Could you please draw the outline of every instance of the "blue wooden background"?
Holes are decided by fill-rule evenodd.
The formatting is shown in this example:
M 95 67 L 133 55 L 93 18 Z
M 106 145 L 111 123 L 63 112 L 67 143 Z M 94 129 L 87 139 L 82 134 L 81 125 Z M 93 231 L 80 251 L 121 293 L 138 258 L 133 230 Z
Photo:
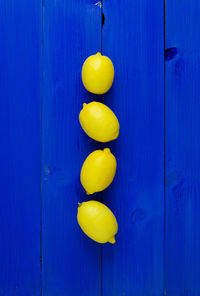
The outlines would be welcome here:
M 0 165 L 0 296 L 152 296 L 200 296 L 200 200 L 199 196 L 200 160 L 200 1 L 196 0 L 153 0 L 96 1 L 88 0 L 0 0 Z M 88 239 L 82 232 L 76 223 L 77 202 L 89 199 L 80 185 L 79 175 L 82 162 L 92 150 L 109 146 L 118 160 L 117 174 L 112 185 L 102 193 L 94 195 L 94 199 L 101 200 L 112 209 L 118 219 L 119 229 L 116 245 L 100 245 Z M 121 126 L 119 139 L 106 145 L 98 144 L 87 137 L 80 128 L 78 115 L 83 103 L 98 99 L 112 108 L 118 117 Z M 86 57 L 99 51 L 111 57 L 116 71 L 113 87 L 107 94 L 100 96 L 91 95 L 83 88 L 81 80 L 81 66 Z

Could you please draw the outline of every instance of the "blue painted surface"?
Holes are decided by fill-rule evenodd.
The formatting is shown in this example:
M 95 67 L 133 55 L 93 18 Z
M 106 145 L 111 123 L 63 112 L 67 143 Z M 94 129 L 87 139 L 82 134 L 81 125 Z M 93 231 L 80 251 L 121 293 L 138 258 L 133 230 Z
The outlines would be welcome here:
M 199 135 L 200 121 L 200 98 L 199 100 L 200 88 L 199 80 L 200 72 L 200 54 L 199 50 L 200 42 L 199 34 L 200 20 L 200 2 L 195 0 L 193 1 L 176 1 L 170 0 L 166 2 L 166 48 L 177 47 L 177 55 L 169 61 L 166 61 L 166 82 L 165 86 L 166 96 L 166 181 L 165 203 L 166 223 L 166 236 L 165 240 L 166 244 L 165 270 L 166 276 L 166 294 L 172 296 L 200 296 L 200 218 L 199 214 L 200 210 L 200 200 L 199 196 L 200 190 L 199 178 L 200 174 L 200 139 Z
M 105 16 L 105 24 L 103 30 L 103 53 L 111 57 L 114 63 L 116 73 L 115 80 L 112 90 L 104 96 L 103 101 L 116 112 L 121 126 L 119 139 L 113 143 L 109 145 L 116 157 L 118 162 L 117 174 L 114 182 L 103 195 L 103 200 L 116 214 L 119 224 L 119 232 L 116 238 L 116 245 L 112 246 L 107 245 L 103 246 L 102 268 L 102 293 L 106 296 L 136 295 L 141 296 L 146 295 L 163 296 L 163 255 L 164 201 L 163 197 L 164 187 L 164 62 L 163 57 L 164 49 L 163 16 L 164 7 L 162 1 L 120 1 L 117 6 L 110 1 L 104 0 L 103 5 Z
M 1 42 L 0 51 L 0 135 L 1 142 L 0 149 L 0 263 L 0 295 L 5 296 L 25 296 L 29 295 L 40 296 L 40 240 L 41 218 L 41 172 L 40 135 L 40 70 L 41 30 L 41 4 L 39 0 L 31 1 L 20 0 L 16 1 L 6 0 L 8 1 L 0 1 L 0 38 Z
M 0 139 L 1 181 L 0 188 L 0 296 L 53 296 L 58 295 L 81 296 L 200 296 L 200 236 L 199 201 L 200 149 L 199 128 L 200 124 L 199 75 L 200 61 L 199 50 L 200 4 L 198 0 L 165 1 L 165 33 L 164 28 L 164 1 L 127 0 L 118 2 L 103 0 L 103 10 L 105 15 L 103 31 L 101 1 L 81 0 L 56 0 L 14 1 L 0 1 Z M 79 175 L 82 162 L 91 151 L 106 146 L 110 147 L 118 162 L 117 174 L 112 185 L 101 194 L 95 194 L 92 198 L 102 200 L 116 215 L 119 225 L 116 244 L 100 246 L 87 238 L 78 227 L 76 220 L 77 202 L 89 199 L 80 184 Z M 121 127 L 119 139 L 107 145 L 96 143 L 84 134 L 78 122 L 78 115 L 83 103 L 93 100 L 102 101 L 114 110 L 119 119 Z M 81 82 L 81 66 L 86 57 L 101 50 L 113 60 L 116 72 L 114 84 L 111 90 L 103 96 L 94 96 L 84 89 Z

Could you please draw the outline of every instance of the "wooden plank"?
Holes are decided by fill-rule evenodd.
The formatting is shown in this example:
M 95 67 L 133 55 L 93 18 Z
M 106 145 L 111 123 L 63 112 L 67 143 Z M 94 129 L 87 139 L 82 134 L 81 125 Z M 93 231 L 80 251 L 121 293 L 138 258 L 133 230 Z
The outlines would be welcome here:
M 200 169 L 200 139 L 199 135 L 200 121 L 200 102 L 199 98 L 200 88 L 199 80 L 200 72 L 200 55 L 199 51 L 200 41 L 199 35 L 200 19 L 200 2 L 196 0 L 192 1 L 176 1 L 168 0 L 166 3 L 166 110 L 166 191 L 165 195 L 166 213 L 166 291 L 167 295 L 174 296 L 180 295 L 195 296 L 200 295 L 200 220 L 199 212 L 200 210 L 200 201 L 199 197 L 200 187 L 199 183 Z
M 164 46 L 163 1 L 148 1 L 144 0 L 126 1 L 119 1 L 116 6 L 113 1 L 104 0 L 103 9 L 105 16 L 105 22 L 103 32 L 103 53 L 113 60 L 116 72 L 114 85 L 111 91 L 104 96 L 104 102 L 115 111 L 119 119 L 121 126 L 119 139 L 113 143 L 109 145 L 116 157 L 118 162 L 117 175 L 114 182 L 104 195 L 104 201 L 115 213 L 119 223 L 119 232 L 116 238 L 116 245 L 107 245 L 103 247 L 102 274 L 103 296 L 133 295 L 142 296 L 146 295 L 159 296 L 163 295 L 163 268 L 164 190 L 164 64 L 163 56 Z
M 58 0 L 56 1 L 45 1 L 44 6 L 44 92 L 43 115 L 43 221 L 43 292 L 45 296 L 56 295 L 64 295 L 97 296 L 101 295 L 101 247 L 86 237 L 79 228 L 76 218 L 77 212 L 77 203 L 88 198 L 81 186 L 79 176 L 82 164 L 87 155 L 98 146 L 85 135 L 79 124 L 78 115 L 84 101 L 88 102 L 95 98 L 84 89 L 81 80 L 81 67 L 86 57 L 101 50 L 101 11 L 100 4 L 93 1 L 85 1 L 81 0 L 69 1 Z
M 0 191 L 0 289 L 0 295 L 5 296 L 14 296 L 40 295 L 40 282 L 41 278 L 40 265 L 40 240 L 41 218 L 41 161 L 40 138 L 40 60 L 41 38 L 41 1 L 37 0 L 33 1 L 20 0 L 16 1 L 7 0 L 0 3 L 0 38 L 1 42 L 0 51 L 0 90 L 1 94 L 0 105 L 0 136 L 1 140 L 0 151 L 0 159 L 1 167 L 0 178 L 1 182 Z

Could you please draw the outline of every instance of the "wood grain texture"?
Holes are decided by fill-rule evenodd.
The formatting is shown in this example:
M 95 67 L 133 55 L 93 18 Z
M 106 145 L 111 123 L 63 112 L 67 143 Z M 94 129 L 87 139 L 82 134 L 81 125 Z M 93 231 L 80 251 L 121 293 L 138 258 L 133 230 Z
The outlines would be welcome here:
M 43 194 L 42 199 L 43 209 L 43 293 L 47 296 L 63 295 L 92 296 L 101 296 L 101 247 L 85 236 L 79 227 L 76 219 L 78 202 L 83 201 L 88 198 L 80 184 L 80 170 L 83 162 L 87 155 L 99 146 L 86 136 L 80 126 L 78 116 L 84 102 L 90 102 L 94 97 L 87 92 L 82 85 L 81 78 L 81 70 L 83 62 L 88 56 L 101 50 L 101 9 L 99 4 L 92 1 L 75 0 L 75 1 L 59 0 L 55 1 L 44 1 L 44 47 L 43 54 L 44 58 L 43 123 Z
M 200 22 L 200 2 L 196 0 L 192 1 L 176 1 L 168 0 L 166 3 L 166 49 L 172 48 L 176 48 L 176 54 L 170 59 L 166 60 L 166 167 L 166 184 L 165 201 L 166 223 L 166 256 L 165 260 L 166 286 L 166 294 L 172 296 L 200 296 L 200 218 L 199 214 L 200 208 L 200 201 L 199 197 L 200 189 L 199 179 L 200 175 L 200 138 L 199 134 L 200 120 L 200 102 L 199 98 L 200 88 L 199 80 L 200 72 L 200 54 L 199 50 L 200 42 L 199 34 Z
M 148 1 L 144 0 L 128 1 L 119 1 L 116 6 L 113 1 L 103 0 L 103 9 L 105 16 L 105 22 L 103 32 L 103 53 L 113 60 L 116 72 L 114 84 L 111 91 L 104 95 L 104 102 L 114 110 L 119 119 L 121 127 L 119 139 L 109 145 L 116 157 L 118 162 L 117 174 L 113 184 L 105 192 L 103 196 L 104 202 L 115 212 L 119 225 L 119 232 L 116 238 L 116 244 L 103 246 L 102 277 L 102 296 L 128 296 L 132 295 L 143 296 L 163 296 L 163 256 L 164 210 L 164 57 L 164 46 L 163 1 Z
M 31 1 L 20 0 L 16 1 L 6 0 L 8 1 L 0 1 L 0 38 L 1 42 L 0 51 L 0 90 L 1 94 L 0 101 L 0 136 L 1 140 L 0 151 L 0 161 L 1 165 L 0 178 L 0 295 L 5 296 L 25 296 L 30 295 L 39 296 L 41 275 L 40 270 L 40 237 L 41 215 L 41 163 L 40 140 L 40 59 L 41 37 L 41 3 L 39 0 Z

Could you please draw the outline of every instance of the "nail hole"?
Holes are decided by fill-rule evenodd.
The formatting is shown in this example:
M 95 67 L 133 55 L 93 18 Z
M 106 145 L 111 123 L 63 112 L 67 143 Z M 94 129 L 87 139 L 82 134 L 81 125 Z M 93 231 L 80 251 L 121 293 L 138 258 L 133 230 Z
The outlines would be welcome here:
M 102 1 L 97 1 L 99 2 L 94 3 L 94 5 L 99 6 L 97 7 L 102 8 Z
M 178 51 L 176 47 L 172 47 L 172 48 L 165 49 L 165 60 L 167 61 L 173 59 L 178 53 Z
M 103 12 L 102 14 L 102 27 L 104 25 L 105 21 L 105 16 Z

